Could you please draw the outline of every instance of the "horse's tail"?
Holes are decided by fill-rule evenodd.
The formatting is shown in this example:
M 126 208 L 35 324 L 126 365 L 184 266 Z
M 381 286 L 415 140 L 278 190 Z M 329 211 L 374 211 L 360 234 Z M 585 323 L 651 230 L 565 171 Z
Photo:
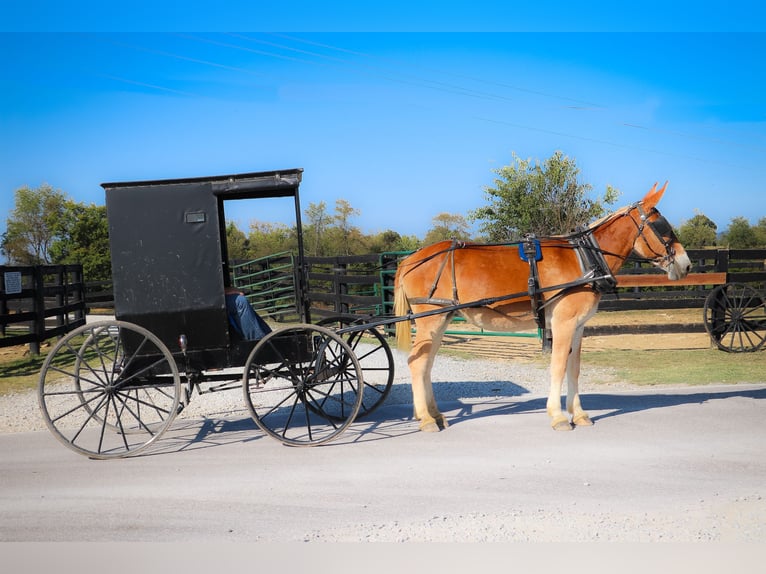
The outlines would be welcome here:
M 400 265 L 395 276 L 394 305 L 394 314 L 399 317 L 406 315 L 409 310 L 409 305 L 406 294 L 404 289 L 402 267 Z M 396 341 L 398 349 L 406 351 L 410 349 L 411 345 L 411 328 L 409 320 L 401 320 L 396 323 Z

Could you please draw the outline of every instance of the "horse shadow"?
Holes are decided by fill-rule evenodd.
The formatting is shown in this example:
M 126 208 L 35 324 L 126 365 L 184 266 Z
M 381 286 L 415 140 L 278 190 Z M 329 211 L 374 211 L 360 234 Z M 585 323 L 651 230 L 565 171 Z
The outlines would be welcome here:
M 484 418 L 520 414 L 545 413 L 547 397 L 539 396 L 524 398 L 530 392 L 522 386 L 508 381 L 488 381 L 483 389 L 472 383 L 439 383 L 434 385 L 436 392 L 450 390 L 454 397 L 439 401 L 441 409 L 448 416 L 450 427 Z M 583 401 L 594 422 L 638 412 L 738 398 L 766 400 L 766 386 L 706 389 L 700 390 L 633 391 L 616 393 L 595 393 L 582 395 Z M 238 419 L 217 418 L 185 419 L 177 421 L 155 448 L 138 456 L 148 456 L 218 447 L 230 444 L 243 444 L 263 440 L 275 440 L 262 432 L 250 417 Z M 334 448 L 383 440 L 389 440 L 420 432 L 413 414 L 411 402 L 401 401 L 383 405 L 375 411 L 357 419 L 336 439 L 318 448 Z
M 584 406 L 588 412 L 598 414 L 591 414 L 591 419 L 595 424 L 599 421 L 628 414 L 658 409 L 687 405 L 699 405 L 712 401 L 736 398 L 748 398 L 756 400 L 766 400 L 766 386 L 725 389 L 720 388 L 688 392 L 688 390 L 668 390 L 661 392 L 649 392 L 633 391 L 621 393 L 594 393 L 581 395 Z M 547 397 L 539 397 L 504 403 L 493 407 L 485 408 L 488 401 L 471 402 L 457 401 L 451 405 L 455 411 L 449 420 L 451 426 L 479 418 L 512 414 L 546 413 Z

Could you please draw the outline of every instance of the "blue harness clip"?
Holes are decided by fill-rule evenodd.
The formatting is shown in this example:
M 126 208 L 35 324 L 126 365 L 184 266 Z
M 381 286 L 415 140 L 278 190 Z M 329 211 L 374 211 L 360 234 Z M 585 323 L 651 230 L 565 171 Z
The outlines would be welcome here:
M 528 239 L 519 244 L 518 248 L 520 257 L 524 262 L 529 262 L 529 258 L 527 250 L 531 251 L 532 244 L 534 247 L 534 261 L 540 261 L 542 258 L 542 254 L 540 241 L 537 239 Z

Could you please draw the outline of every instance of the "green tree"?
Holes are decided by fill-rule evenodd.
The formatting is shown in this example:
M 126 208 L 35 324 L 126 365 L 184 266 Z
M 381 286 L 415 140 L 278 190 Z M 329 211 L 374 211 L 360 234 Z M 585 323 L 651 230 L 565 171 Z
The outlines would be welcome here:
M 327 212 L 326 203 L 322 201 L 318 203 L 310 203 L 304 213 L 306 217 L 306 223 L 304 227 L 304 244 L 307 255 L 314 256 L 321 256 L 325 255 L 324 243 L 326 230 L 330 223 L 331 219 Z
M 23 265 L 46 264 L 51 263 L 50 249 L 56 239 L 61 238 L 66 228 L 67 203 L 68 199 L 62 191 L 53 189 L 49 184 L 43 184 L 35 190 L 25 186 L 15 191 L 15 206 L 7 220 L 7 228 L 2 240 L 1 248 L 9 262 Z
M 491 241 L 516 241 L 529 232 L 539 235 L 560 234 L 570 232 L 577 227 L 605 214 L 605 205 L 612 205 L 620 194 L 615 189 L 608 185 L 603 198 L 591 199 L 587 196 L 592 190 L 591 185 L 578 182 L 580 171 L 573 160 L 557 151 L 542 163 L 523 160 L 513 153 L 514 164 L 496 170 L 495 186 L 484 189 L 489 204 L 470 212 L 469 219 L 480 222 L 480 230 Z
M 762 217 L 758 222 L 754 229 L 756 236 L 757 243 L 757 247 L 766 247 L 766 217 Z
M 276 223 L 251 221 L 248 237 L 249 250 L 248 251 L 250 258 L 258 258 L 286 251 L 292 251 L 297 250 L 297 241 L 295 229 L 288 226 L 282 223 Z
M 226 239 L 227 251 L 229 259 L 237 261 L 247 260 L 252 258 L 249 251 L 249 240 L 246 234 L 231 220 L 226 226 Z
M 431 244 L 439 241 L 455 239 L 460 240 L 466 240 L 470 239 L 469 224 L 462 215 L 443 212 L 432 218 L 432 227 L 426 234 L 424 238 L 424 244 Z
M 348 201 L 343 199 L 337 199 L 335 205 L 335 213 L 333 219 L 335 230 L 333 235 L 335 239 L 334 246 L 335 244 L 334 254 L 340 254 L 344 255 L 357 254 L 365 250 L 364 243 L 361 231 L 356 227 L 351 224 L 351 219 L 356 216 L 360 215 L 360 211 L 352 207 Z
M 367 238 L 370 253 L 379 253 L 399 250 L 397 249 L 402 236 L 397 232 L 392 230 L 386 230 L 386 231 L 378 233 Z
M 733 249 L 744 249 L 756 247 L 758 244 L 758 237 L 754 228 L 750 226 L 748 220 L 744 217 L 739 216 L 732 219 L 727 229 L 722 235 L 722 243 Z
M 690 249 L 702 248 L 716 245 L 717 235 L 717 226 L 713 221 L 701 213 L 697 213 L 694 217 L 682 223 L 678 230 L 678 236 L 679 240 L 684 247 Z
M 65 209 L 61 219 L 62 224 L 60 237 L 54 240 L 50 248 L 51 262 L 59 264 L 82 264 L 84 277 L 89 281 L 101 281 L 111 279 L 111 264 L 106 207 L 93 204 L 87 205 L 68 200 L 65 205 Z

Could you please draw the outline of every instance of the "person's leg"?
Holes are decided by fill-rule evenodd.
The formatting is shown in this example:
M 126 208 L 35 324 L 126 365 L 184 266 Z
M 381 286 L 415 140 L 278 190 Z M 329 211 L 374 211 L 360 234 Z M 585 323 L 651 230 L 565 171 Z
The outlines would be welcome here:
M 271 329 L 260 316 L 256 313 L 247 300 L 245 296 L 240 294 L 236 296 L 235 302 L 235 306 L 242 334 L 248 340 L 258 340 L 264 337 L 267 333 L 271 332 Z

